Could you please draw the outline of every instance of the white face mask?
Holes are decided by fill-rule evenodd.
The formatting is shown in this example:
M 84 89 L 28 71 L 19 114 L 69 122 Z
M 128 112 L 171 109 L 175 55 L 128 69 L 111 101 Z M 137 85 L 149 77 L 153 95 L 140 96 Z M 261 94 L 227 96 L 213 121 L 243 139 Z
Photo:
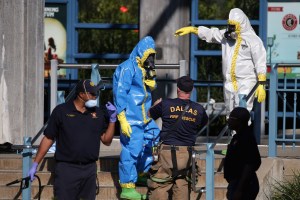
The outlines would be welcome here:
M 91 108 L 97 106 L 97 99 L 93 100 L 89 99 L 89 100 L 85 102 L 85 106 L 89 108 Z
M 85 85 L 84 86 L 85 80 L 83 84 L 85 92 L 89 99 L 89 100 L 85 102 L 85 106 L 89 108 L 93 108 L 93 107 L 97 106 L 98 101 L 96 100 L 98 99 L 94 99 L 94 100 L 89 98 L 89 96 L 86 90 Z

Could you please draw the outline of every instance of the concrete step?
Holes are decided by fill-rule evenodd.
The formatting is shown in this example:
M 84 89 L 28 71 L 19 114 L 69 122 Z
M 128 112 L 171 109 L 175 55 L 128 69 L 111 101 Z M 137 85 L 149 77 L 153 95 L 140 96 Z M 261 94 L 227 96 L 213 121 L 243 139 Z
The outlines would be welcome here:
M 19 185 L 6 186 L 0 185 L 0 194 L 1 192 L 0 200 L 5 199 L 22 199 L 22 192 Z M 120 187 L 108 186 L 101 186 L 100 189 L 98 196 L 97 194 L 97 199 L 106 199 L 104 200 L 113 199 L 118 199 L 120 192 Z M 51 185 L 42 185 L 41 192 L 41 199 L 49 200 L 53 199 L 53 186 Z M 214 190 L 215 200 L 219 199 L 223 199 L 225 194 L 226 194 L 226 186 L 216 186 Z M 193 192 L 192 190 L 191 195 L 191 200 L 198 199 L 205 199 L 205 191 L 204 193 L 198 192 Z M 37 185 L 33 185 L 31 188 L 32 194 L 31 192 L 31 197 L 35 199 L 37 198 L 39 189 Z M 137 187 L 137 191 L 138 191 L 144 194 L 148 191 L 146 187 Z
M 119 178 L 118 173 L 114 172 L 98 172 L 98 176 L 99 184 L 101 187 L 110 186 L 114 186 L 119 183 L 118 182 Z M 0 170 L 0 177 L 1 177 L 0 181 L 0 185 L 4 185 L 22 177 L 22 171 L 20 170 Z M 48 172 L 44 172 L 40 171 L 42 172 L 37 172 L 36 175 L 40 178 L 42 186 L 43 185 L 53 185 L 54 183 L 54 173 Z M 38 185 L 38 181 L 34 181 L 33 180 L 32 185 Z
M 14 186 L 10 186 L 8 187 L 4 186 L 0 186 L 0 191 L 1 197 L 0 195 L 0 200 L 17 199 L 22 199 L 22 191 L 20 191 L 20 187 L 18 185 Z M 100 189 L 96 199 L 99 200 L 115 200 L 119 199 L 120 189 L 121 188 L 115 187 L 102 186 Z M 46 200 L 52 200 L 53 198 L 53 187 L 49 185 L 45 185 L 47 186 L 42 186 L 41 193 L 41 199 Z M 31 194 L 31 198 L 33 199 L 37 199 L 38 195 L 39 187 L 37 186 L 32 186 Z M 137 187 L 137 191 L 138 191 L 145 194 L 147 192 L 147 188 L 145 187 Z
M 228 186 L 224 187 L 226 186 L 222 187 L 215 187 L 214 190 L 214 200 L 224 200 L 224 197 L 226 197 L 227 187 Z M 190 196 L 191 200 L 206 200 L 206 195 L 205 191 L 204 193 L 199 192 L 201 193 L 196 193 L 192 191 Z
M 114 140 L 112 146 L 108 147 L 103 145 L 101 146 L 99 162 L 97 160 L 98 176 L 100 187 L 100 193 L 97 197 L 97 199 L 118 199 L 118 195 L 120 194 L 120 190 L 118 172 L 118 166 L 120 150 L 120 145 L 118 140 Z M 2 177 L 0 180 L 0 194 L 5 194 L 0 196 L 0 200 L 5 199 L 22 199 L 19 184 L 17 184 L 7 187 L 6 184 L 12 181 L 22 177 L 22 155 L 18 154 L 0 154 L 0 176 Z M 41 199 L 51 199 L 53 196 L 53 181 L 54 175 L 53 175 L 55 163 L 54 158 L 54 154 L 47 154 L 44 159 L 39 165 L 37 175 L 41 178 L 42 190 L 42 195 Z M 223 199 L 224 189 L 226 193 L 227 184 L 223 177 L 222 162 L 224 156 L 216 154 L 215 157 L 215 199 Z M 205 187 L 205 157 L 205 153 L 197 154 L 197 164 L 201 170 L 201 175 L 198 180 L 197 188 Z M 38 181 L 34 181 L 32 184 L 32 198 L 37 197 L 38 189 Z M 191 199 L 205 199 L 205 193 L 197 193 L 191 192 Z M 137 190 L 143 193 L 146 193 L 147 189 L 146 187 L 138 187 Z M 201 150 L 205 148 L 205 146 L 201 146 Z
M 100 187 L 107 187 L 111 186 L 111 187 L 115 186 L 119 184 L 118 182 L 119 178 L 118 173 L 114 172 L 104 172 L 100 171 L 102 172 L 98 172 L 98 178 Z M 22 171 L 20 170 L 0 170 L 0 185 L 4 185 L 22 177 Z M 50 172 L 45 172 L 42 171 L 35 174 L 40 178 L 42 186 L 43 185 L 53 185 L 54 181 L 54 174 Z M 223 173 L 221 172 L 216 172 L 214 178 L 216 188 L 217 187 L 221 187 L 227 185 L 226 181 L 223 177 Z M 200 176 L 198 178 L 197 188 L 205 187 L 206 174 L 202 172 Z M 38 181 L 34 180 L 32 183 L 33 187 L 38 185 Z
M 11 155 L 7 155 L 3 156 L 3 154 L 0 154 L 0 170 L 18 170 L 22 169 L 22 156 L 13 154 Z M 97 160 L 97 165 L 98 171 L 103 171 L 118 172 L 118 168 L 119 156 L 107 156 L 103 157 L 100 157 L 98 161 Z M 39 165 L 38 167 L 38 171 L 48 171 L 53 172 L 55 164 L 55 160 L 54 159 L 53 154 L 47 154 L 43 160 Z M 216 171 L 222 171 L 223 167 L 223 160 L 224 156 L 222 155 L 216 155 L 215 158 L 215 163 L 214 163 Z M 205 171 L 206 167 L 205 154 L 198 156 L 197 157 L 197 165 L 200 167 L 201 171 Z
M 5 155 L 7 154 L 0 154 L 0 169 L 3 170 L 15 170 L 22 169 L 22 157 L 21 155 L 11 154 Z M 97 161 L 97 165 L 98 171 L 106 171 L 117 172 L 118 168 L 119 156 L 104 156 L 106 157 L 102 157 Z M 39 165 L 38 167 L 38 171 L 52 171 L 54 170 L 55 162 L 53 155 L 54 154 L 47 154 L 43 160 Z
M 100 193 L 97 197 L 97 199 L 118 199 L 120 188 L 118 182 L 119 178 L 117 173 L 105 172 L 98 172 L 98 176 L 100 188 Z M 22 177 L 22 172 L 19 170 L 16 171 L 0 170 L 0 176 L 2 177 L 0 181 L 0 191 L 1 195 L 0 199 L 15 199 L 16 195 L 18 198 L 16 199 L 21 199 L 21 193 L 19 194 L 20 187 L 20 183 L 9 186 L 4 186 L 8 183 L 21 177 Z M 49 172 L 44 172 L 42 171 L 37 173 L 41 180 L 42 189 L 41 192 L 41 199 L 51 199 L 53 196 L 53 173 Z M 215 184 L 215 199 L 221 199 L 224 197 L 223 195 L 226 190 L 227 183 L 223 177 L 223 173 L 216 173 L 214 178 Z M 196 186 L 197 190 L 201 188 L 205 187 L 205 173 L 202 173 L 200 177 L 198 177 L 198 182 Z M 36 197 L 38 192 L 38 181 L 32 181 L 32 197 Z M 205 193 L 199 193 L 191 192 L 191 199 L 205 199 Z M 146 193 L 147 189 L 146 187 L 138 187 L 138 191 Z
M 119 192 L 120 192 L 118 172 L 118 166 L 120 150 L 119 140 L 116 140 L 112 145 L 112 149 L 109 147 L 102 148 L 100 152 L 100 158 L 97 163 L 98 169 L 98 175 L 100 186 L 100 193 L 97 197 L 97 199 L 118 199 Z M 0 200 L 5 199 L 21 199 L 21 193 L 18 193 L 20 189 L 18 184 L 8 187 L 4 185 L 22 176 L 22 155 L 16 154 L 0 154 Z M 43 187 L 41 199 L 51 199 L 53 196 L 53 173 L 55 162 L 52 154 L 47 154 L 44 160 L 39 166 L 37 175 L 41 177 Z M 225 196 L 227 184 L 223 177 L 223 160 L 224 156 L 219 154 L 221 150 L 227 149 L 227 144 L 217 144 L 215 148 L 215 186 L 214 190 L 215 194 L 215 199 L 223 200 Z M 205 162 L 206 152 L 205 154 L 206 146 L 204 145 L 199 145 L 201 152 L 197 157 L 197 162 L 202 174 L 199 178 L 197 188 L 205 187 L 205 169 L 206 167 Z M 278 149 L 278 157 L 291 158 L 299 158 L 300 147 L 290 148 L 288 147 L 284 149 L 279 146 Z M 292 160 L 288 159 L 284 162 L 289 166 L 285 166 L 286 175 L 291 175 L 295 165 L 298 160 Z M 268 153 L 268 147 L 265 145 L 260 145 L 259 147 L 262 158 L 267 157 Z M 191 192 L 191 199 L 205 199 L 205 193 L 197 193 Z M 33 181 L 32 197 L 36 197 L 38 190 L 37 181 Z M 147 187 L 137 187 L 138 191 L 146 194 Z M 263 167 L 258 171 L 262 171 Z
M 0 200 L 17 199 L 22 199 L 22 193 L 19 186 L 12 186 L 8 187 L 0 186 L 0 194 L 1 192 Z M 119 199 L 120 189 L 121 188 L 109 187 L 101 187 L 99 191 L 99 193 L 96 197 L 97 200 L 115 200 Z M 43 186 L 41 190 L 41 199 L 45 200 L 49 200 L 53 199 L 53 190 L 52 186 Z M 214 196 L 215 196 L 214 200 L 223 200 L 226 194 L 226 187 L 215 187 L 215 192 Z M 196 193 L 192 191 L 191 194 L 191 200 L 205 200 L 205 193 Z M 39 190 L 38 186 L 32 186 L 32 190 L 31 197 L 33 199 L 37 199 Z M 137 187 L 137 191 L 144 194 L 148 191 L 146 187 Z
M 118 199 L 119 192 L 120 192 L 118 172 L 118 167 L 119 155 L 113 155 L 111 157 L 107 151 L 107 155 L 102 155 L 97 163 L 98 167 L 98 176 L 100 188 L 100 193 L 97 197 L 97 199 Z M 22 156 L 13 154 L 6 155 L 0 154 L 0 178 L 0 195 L 1 193 L 0 199 L 21 199 L 22 197 L 20 190 L 19 184 L 12 185 L 7 188 L 6 184 L 12 181 L 22 177 Z M 54 176 L 53 174 L 55 162 L 52 154 L 47 154 L 46 156 L 39 166 L 37 174 L 41 180 L 42 188 L 41 199 L 51 199 L 53 196 L 53 180 Z M 215 159 L 216 174 L 215 177 L 215 199 L 221 199 L 227 184 L 223 177 L 223 171 L 219 169 L 222 164 L 222 157 Z M 203 156 L 199 156 L 197 162 L 197 163 L 201 170 L 201 175 L 198 180 L 197 188 L 205 187 L 205 161 Z M 38 189 L 38 181 L 32 181 L 32 198 L 37 197 Z M 192 192 L 191 199 L 205 199 L 205 193 L 196 193 Z M 147 188 L 145 187 L 138 187 L 137 190 L 146 194 Z

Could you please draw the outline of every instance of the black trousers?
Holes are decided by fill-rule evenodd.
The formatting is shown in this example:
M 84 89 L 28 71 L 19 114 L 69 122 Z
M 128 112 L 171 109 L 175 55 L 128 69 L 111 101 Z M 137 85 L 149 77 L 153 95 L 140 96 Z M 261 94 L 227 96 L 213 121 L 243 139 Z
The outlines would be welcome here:
M 241 200 L 255 200 L 257 195 L 259 191 L 259 184 L 258 179 L 256 175 L 256 173 L 249 181 L 247 184 L 247 185 L 242 192 L 242 196 Z M 234 180 L 229 183 L 227 188 L 227 192 L 226 196 L 228 200 L 232 200 L 235 192 L 238 185 L 238 180 Z
M 96 174 L 97 170 L 95 162 L 87 164 L 82 165 L 71 163 L 61 162 L 57 162 L 56 165 L 55 170 L 54 191 L 54 195 L 55 199 L 62 200 L 80 200 L 78 199 L 87 200 L 95 200 L 96 196 Z

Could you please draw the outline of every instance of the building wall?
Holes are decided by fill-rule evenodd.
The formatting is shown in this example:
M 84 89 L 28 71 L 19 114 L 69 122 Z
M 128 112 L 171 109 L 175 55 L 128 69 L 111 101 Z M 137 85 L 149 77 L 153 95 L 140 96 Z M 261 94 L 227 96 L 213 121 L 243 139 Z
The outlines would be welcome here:
M 177 29 L 189 25 L 190 8 L 191 0 L 184 1 L 180 0 L 153 0 L 149 1 L 140 1 L 140 39 L 148 35 L 152 36 L 156 42 L 157 56 L 156 63 L 161 64 L 178 64 L 180 60 L 189 60 L 189 36 L 185 37 L 174 37 L 174 34 Z M 176 97 L 176 87 L 175 83 L 167 83 L 163 82 L 158 84 L 158 87 L 153 94 L 154 99 L 161 97 Z M 158 79 L 176 79 L 179 75 L 178 70 L 157 70 Z M 186 72 L 188 75 L 188 67 Z M 189 66 L 188 62 L 187 66 Z
M 44 0 L 0 0 L 0 144 L 8 142 L 14 144 L 23 144 L 23 136 L 34 136 L 43 125 L 44 87 L 44 79 L 43 74 L 44 70 L 43 59 L 43 39 L 44 31 L 43 16 Z

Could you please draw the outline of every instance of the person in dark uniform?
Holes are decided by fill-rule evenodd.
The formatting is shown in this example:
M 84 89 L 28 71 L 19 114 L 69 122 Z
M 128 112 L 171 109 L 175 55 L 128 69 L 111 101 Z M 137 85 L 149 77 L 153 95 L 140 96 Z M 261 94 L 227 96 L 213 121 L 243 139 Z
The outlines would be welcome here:
M 172 191 L 172 200 L 180 200 L 184 199 L 186 200 L 190 198 L 190 182 L 186 180 L 188 179 L 191 172 L 191 155 L 198 131 L 208 122 L 208 117 L 204 108 L 199 104 L 190 100 L 190 96 L 193 88 L 193 80 L 188 76 L 181 76 L 177 81 L 177 94 L 178 98 L 173 99 L 157 100 L 147 114 L 154 119 L 162 118 L 162 129 L 160 133 L 160 140 L 161 144 L 158 148 L 158 160 L 151 168 L 149 172 L 149 178 L 147 182 L 148 186 L 148 196 L 150 200 L 165 200 L 169 199 L 169 192 Z
M 228 183 L 227 193 L 226 195 L 229 200 L 255 200 L 256 197 L 259 191 L 259 184 L 256 173 L 261 163 L 261 159 L 256 140 L 252 130 L 252 126 L 248 126 L 248 122 L 250 118 L 250 112 L 245 108 L 241 107 L 237 107 L 232 110 L 229 116 L 228 123 L 229 128 L 236 131 L 236 133 L 233 137 L 227 149 L 227 153 L 225 157 L 224 164 L 224 177 Z
M 56 141 L 56 149 L 55 156 L 56 164 L 55 168 L 54 195 L 55 199 L 61 199 L 76 200 L 80 199 L 91 200 L 95 200 L 96 190 L 96 179 L 97 167 L 96 162 L 99 157 L 100 140 L 106 145 L 110 145 L 115 131 L 116 113 L 116 109 L 114 105 L 108 102 L 105 109 L 97 107 L 97 99 L 98 89 L 91 80 L 81 80 L 76 87 L 76 98 L 72 101 L 58 105 L 53 111 L 43 137 L 36 156 L 31 168 L 28 173 L 32 182 L 38 166 L 52 144 Z

